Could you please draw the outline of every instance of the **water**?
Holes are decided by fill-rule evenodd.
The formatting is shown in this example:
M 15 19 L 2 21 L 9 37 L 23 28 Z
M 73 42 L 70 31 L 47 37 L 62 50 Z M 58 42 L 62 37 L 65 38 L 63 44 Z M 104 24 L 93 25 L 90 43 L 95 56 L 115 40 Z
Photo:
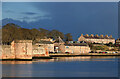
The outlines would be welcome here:
M 2 66 L 3 72 L 2 70 L 3 76 L 4 77 L 118 77 L 118 59 L 120 58 L 114 57 L 96 57 L 91 57 L 88 56 L 84 57 L 59 57 L 52 59 L 41 59 L 30 61 L 4 61 L 2 62 Z

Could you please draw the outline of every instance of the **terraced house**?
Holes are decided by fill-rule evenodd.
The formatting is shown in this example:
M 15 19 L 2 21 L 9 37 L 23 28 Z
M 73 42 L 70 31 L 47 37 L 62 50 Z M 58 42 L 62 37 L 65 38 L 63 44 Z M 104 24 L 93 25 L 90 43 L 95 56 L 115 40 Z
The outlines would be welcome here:
M 81 34 L 81 35 L 78 39 L 78 41 L 84 41 L 92 43 L 104 43 L 102 44 L 110 43 L 110 42 L 114 44 L 115 43 L 115 39 L 111 36 L 113 35 L 109 36 L 107 35 L 103 36 L 103 35 L 98 36 L 100 35 L 95 35 L 91 34 L 91 35 L 86 34 L 86 35 Z
M 90 48 L 87 44 L 83 43 L 67 43 L 69 44 L 65 44 L 65 52 L 69 52 L 75 54 L 88 53 L 91 51 Z

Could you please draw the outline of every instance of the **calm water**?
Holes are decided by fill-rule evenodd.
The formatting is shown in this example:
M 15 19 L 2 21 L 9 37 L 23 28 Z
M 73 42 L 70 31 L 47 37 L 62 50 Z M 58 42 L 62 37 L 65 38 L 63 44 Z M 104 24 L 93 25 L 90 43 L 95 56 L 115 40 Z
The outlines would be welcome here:
M 92 57 L 86 56 L 88 57 L 60 57 L 52 59 L 42 59 L 36 60 L 38 59 L 31 61 L 4 61 L 2 62 L 3 76 L 12 77 L 117 77 L 118 75 L 118 59 L 120 58 L 114 57 Z

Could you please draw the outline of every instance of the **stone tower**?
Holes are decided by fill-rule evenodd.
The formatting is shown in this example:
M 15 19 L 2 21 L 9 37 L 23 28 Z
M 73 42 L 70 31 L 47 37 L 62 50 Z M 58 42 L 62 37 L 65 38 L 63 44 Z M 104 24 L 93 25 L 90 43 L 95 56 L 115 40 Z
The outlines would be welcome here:
M 15 54 L 15 59 L 32 59 L 32 40 L 16 40 L 12 42 L 11 45 L 11 52 Z

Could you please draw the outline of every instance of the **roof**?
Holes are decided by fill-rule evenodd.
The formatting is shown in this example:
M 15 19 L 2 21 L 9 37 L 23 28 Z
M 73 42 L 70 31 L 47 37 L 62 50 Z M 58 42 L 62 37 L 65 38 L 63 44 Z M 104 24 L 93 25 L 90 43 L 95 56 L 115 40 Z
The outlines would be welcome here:
M 83 37 L 91 39 L 115 39 L 110 37 L 106 37 L 104 36 L 105 37 L 98 36 L 100 37 L 92 36 L 94 37 L 88 36 L 83 36 Z
M 67 43 L 69 44 L 65 44 L 65 46 L 87 46 L 87 44 L 83 43 Z
M 56 43 L 64 43 L 64 42 L 60 37 L 56 39 L 55 42 Z
M 14 40 L 15 43 L 32 43 L 32 40 Z
M 38 42 L 35 43 L 46 44 L 54 44 L 50 41 L 40 41 Z
M 88 43 L 85 41 L 78 41 L 81 43 Z

